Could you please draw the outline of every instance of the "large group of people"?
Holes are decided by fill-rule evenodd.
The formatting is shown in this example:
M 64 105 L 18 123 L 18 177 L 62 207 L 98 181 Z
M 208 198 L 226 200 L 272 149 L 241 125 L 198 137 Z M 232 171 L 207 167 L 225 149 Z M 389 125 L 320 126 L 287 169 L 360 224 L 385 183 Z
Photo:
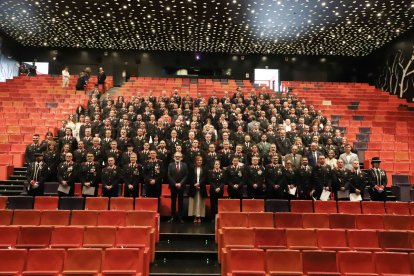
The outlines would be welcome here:
M 113 197 L 121 195 L 128 197 L 161 197 L 162 183 L 168 183 L 171 191 L 172 220 L 183 221 L 183 196 L 189 194 L 188 214 L 197 224 L 205 214 L 205 201 L 209 196 L 212 214 L 217 213 L 218 199 L 223 197 L 226 190 L 230 198 L 302 199 L 315 200 L 362 200 L 367 186 L 372 200 L 386 200 L 387 173 L 378 167 L 381 161 L 378 157 L 372 160 L 373 168 L 365 172 L 360 170 L 360 161 L 347 139 L 321 112 L 297 97 L 293 92 L 269 93 L 264 88 L 243 93 L 240 87 L 232 95 L 226 92 L 220 97 L 213 91 L 211 96 L 207 98 L 200 94 L 193 98 L 187 91 L 183 96 L 176 89 L 169 96 L 165 90 L 157 97 L 150 91 L 143 97 L 139 92 L 127 101 L 120 95 L 115 102 L 108 94 L 101 96 L 98 89 L 91 91 L 87 107 L 79 106 L 74 114 L 63 120 L 56 139 L 49 131 L 42 142 L 37 134 L 33 136 L 33 143 L 27 146 L 25 157 L 28 164 L 28 194 L 35 196 L 42 195 L 45 181 L 57 181 L 59 196 L 74 196 L 75 181 L 81 183 L 83 196 L 98 196 L 98 186 L 102 184 L 102 196 Z

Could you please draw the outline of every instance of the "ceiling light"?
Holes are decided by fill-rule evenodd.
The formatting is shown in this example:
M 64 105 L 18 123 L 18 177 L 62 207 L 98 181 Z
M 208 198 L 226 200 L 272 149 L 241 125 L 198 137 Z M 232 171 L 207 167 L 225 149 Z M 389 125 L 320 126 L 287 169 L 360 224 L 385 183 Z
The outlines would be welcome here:
M 170 7 L 168 5 L 166 8 L 167 11 L 170 11 Z

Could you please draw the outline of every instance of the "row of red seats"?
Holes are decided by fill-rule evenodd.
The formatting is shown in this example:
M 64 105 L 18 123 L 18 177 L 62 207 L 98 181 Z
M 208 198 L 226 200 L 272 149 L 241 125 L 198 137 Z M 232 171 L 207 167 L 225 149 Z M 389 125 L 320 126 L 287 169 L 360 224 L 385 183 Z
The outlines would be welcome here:
M 337 251 L 342 250 L 373 251 L 397 251 L 414 252 L 414 231 L 374 230 L 367 230 L 321 229 L 286 229 L 264 228 L 223 228 L 219 241 L 218 250 L 219 262 L 229 249 L 236 248 L 288 249 L 303 250 L 333 250 Z
M 360 202 L 340 201 L 322 201 L 300 200 L 290 200 L 290 211 L 296 213 L 334 213 L 357 214 L 392 214 L 407 215 L 414 214 L 414 202 L 378 202 L 364 201 Z M 265 208 L 264 205 L 264 200 L 246 199 L 241 200 L 235 199 L 219 199 L 218 206 L 218 212 L 263 212 Z
M 149 269 L 144 260 L 144 249 L 140 248 L 121 249 L 119 248 L 110 248 L 105 250 L 99 249 L 36 249 L 26 250 L 22 249 L 4 250 L 0 250 L 0 274 L 5 275 L 96 275 L 148 275 Z
M 218 231 L 224 227 L 242 227 L 249 228 L 258 227 L 281 228 L 320 228 L 343 229 L 374 229 L 397 230 L 414 230 L 414 216 L 404 215 L 379 215 L 375 214 L 371 215 L 361 214 L 323 214 L 305 213 L 301 214 L 297 213 L 254 213 L 240 213 L 231 212 L 218 214 L 216 221 L 216 227 Z
M 254 276 L 279 275 L 364 275 L 374 275 L 410 275 L 414 274 L 414 254 L 387 252 L 352 252 L 316 251 L 276 250 L 269 250 L 265 251 L 258 249 L 233 249 L 228 255 L 222 268 L 222 275 L 231 276 L 245 275 Z

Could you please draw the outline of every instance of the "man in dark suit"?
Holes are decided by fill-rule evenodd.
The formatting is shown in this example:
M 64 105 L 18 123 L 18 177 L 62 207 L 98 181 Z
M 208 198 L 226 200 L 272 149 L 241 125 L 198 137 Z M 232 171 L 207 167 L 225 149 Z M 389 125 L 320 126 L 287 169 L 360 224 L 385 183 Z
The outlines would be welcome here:
M 99 69 L 98 78 L 97 76 L 98 85 L 101 86 L 102 86 L 102 93 L 105 93 L 105 87 L 106 75 L 102 67 L 100 67 Z
M 283 156 L 284 156 L 289 153 L 290 147 L 291 147 L 291 143 L 289 139 L 286 138 L 286 131 L 284 130 L 280 130 L 279 135 L 279 136 L 276 140 L 277 151 Z
M 168 175 L 169 187 L 171 191 L 171 208 L 172 216 L 169 222 L 173 222 L 176 218 L 179 222 L 183 222 L 182 218 L 183 204 L 183 194 L 185 187 L 183 186 L 187 183 L 188 171 L 187 164 L 181 161 L 182 159 L 182 154 L 177 151 L 174 155 L 174 162 L 171 162 L 168 167 Z M 176 210 L 176 203 L 178 197 L 178 216 Z
M 307 159 L 308 157 L 308 162 L 310 166 L 315 167 L 317 164 L 319 157 L 324 155 L 321 152 L 317 151 L 317 144 L 316 142 L 312 142 L 310 146 L 310 152 L 309 150 L 306 154 Z
M 35 161 L 29 164 L 26 176 L 28 182 L 27 191 L 28 195 L 35 196 L 40 196 L 44 195 L 44 183 L 49 174 L 49 170 L 47 164 L 43 162 L 43 153 L 34 153 Z

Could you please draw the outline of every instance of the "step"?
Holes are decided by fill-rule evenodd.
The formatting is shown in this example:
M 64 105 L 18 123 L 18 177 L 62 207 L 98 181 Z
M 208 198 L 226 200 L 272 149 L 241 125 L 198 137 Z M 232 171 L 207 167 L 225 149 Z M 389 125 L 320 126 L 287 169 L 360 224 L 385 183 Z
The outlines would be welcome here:
M 199 257 L 204 259 L 208 258 L 211 260 L 217 260 L 217 246 L 215 243 L 214 238 L 206 237 L 201 235 L 193 236 L 182 236 L 176 235 L 165 237 L 164 235 L 160 235 L 160 240 L 156 247 L 156 259 L 160 259 L 172 257 L 177 257 L 181 256 L 182 259 L 186 259 L 194 255 L 198 255 Z
M 20 180 L 24 181 L 26 180 L 26 176 L 22 174 L 23 175 L 18 175 L 14 174 L 10 176 L 9 179 L 10 180 Z
M 170 258 L 156 259 L 150 266 L 150 271 L 149 275 L 158 275 L 181 276 L 185 275 L 192 276 L 219 276 L 221 272 L 220 270 L 220 266 L 216 260 L 205 259 L 201 259 L 196 256 L 198 255 L 192 255 L 194 256 L 185 259 L 174 257 Z

